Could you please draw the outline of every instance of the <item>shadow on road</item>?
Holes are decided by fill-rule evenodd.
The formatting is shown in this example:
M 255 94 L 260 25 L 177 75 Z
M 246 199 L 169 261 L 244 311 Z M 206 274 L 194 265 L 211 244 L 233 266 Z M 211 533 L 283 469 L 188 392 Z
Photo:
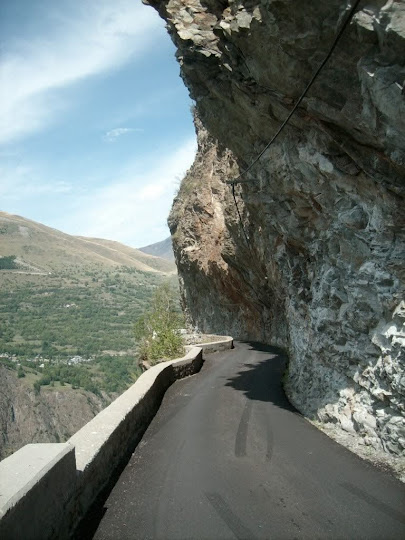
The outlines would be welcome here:
M 253 342 L 241 342 L 250 345 L 250 351 L 255 351 L 268 353 L 260 356 L 264 357 L 253 363 L 246 362 L 236 375 L 228 379 L 226 385 L 244 393 L 247 399 L 272 403 L 276 406 L 297 413 L 298 411 L 291 405 L 286 396 L 282 384 L 282 380 L 287 364 L 287 358 L 284 352 L 279 348 L 261 343 Z

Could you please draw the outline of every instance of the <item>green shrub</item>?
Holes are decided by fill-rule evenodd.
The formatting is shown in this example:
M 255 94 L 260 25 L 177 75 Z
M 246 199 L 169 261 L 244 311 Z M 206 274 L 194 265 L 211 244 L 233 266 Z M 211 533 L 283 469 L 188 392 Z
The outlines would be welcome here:
M 19 378 L 24 378 L 25 376 L 24 370 L 23 370 L 21 366 L 19 366 L 17 372 L 18 379 Z
M 15 261 L 16 257 L 15 255 L 11 255 L 9 256 L 4 256 L 0 257 L 0 269 L 16 269 L 17 265 Z
M 140 358 L 154 364 L 163 359 L 170 359 L 175 358 L 183 354 L 184 350 L 184 345 L 182 337 L 179 332 L 179 328 L 184 324 L 184 319 L 178 309 L 178 304 L 173 290 L 168 283 L 166 283 L 157 288 L 153 296 L 150 309 L 141 317 L 137 321 L 135 325 L 135 336 L 139 344 L 139 354 Z

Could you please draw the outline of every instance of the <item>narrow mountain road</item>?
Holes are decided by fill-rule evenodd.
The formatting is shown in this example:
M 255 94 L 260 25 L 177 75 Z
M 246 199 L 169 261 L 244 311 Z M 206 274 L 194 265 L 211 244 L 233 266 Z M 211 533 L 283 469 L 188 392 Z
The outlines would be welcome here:
M 161 407 L 105 504 L 104 515 L 94 536 L 96 540 L 119 539 L 305 539 L 405 539 L 405 489 L 403 484 L 344 449 L 308 423 L 287 401 L 280 385 L 285 361 L 276 349 L 256 344 L 237 343 L 235 350 L 208 357 L 200 374 L 175 383 L 166 394 Z

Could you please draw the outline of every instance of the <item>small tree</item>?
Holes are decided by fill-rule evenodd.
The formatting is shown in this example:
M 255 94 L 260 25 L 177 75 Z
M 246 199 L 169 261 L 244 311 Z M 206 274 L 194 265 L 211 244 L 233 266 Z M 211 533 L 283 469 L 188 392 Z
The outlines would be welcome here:
M 9 255 L 11 256 L 4 256 L 0 257 L 0 269 L 16 269 L 17 265 L 15 261 L 17 256 L 13 255 Z
M 25 373 L 22 367 L 20 366 L 19 365 L 17 372 L 18 379 L 19 378 L 23 378 L 25 377 Z
M 173 290 L 167 282 L 157 288 L 152 298 L 151 305 L 148 311 L 141 316 L 135 323 L 135 337 L 139 345 L 139 354 L 140 358 L 154 364 L 163 359 L 168 359 L 175 358 L 183 354 L 184 348 L 183 339 L 179 332 L 179 328 L 184 324 L 184 319 L 178 308 L 178 303 Z

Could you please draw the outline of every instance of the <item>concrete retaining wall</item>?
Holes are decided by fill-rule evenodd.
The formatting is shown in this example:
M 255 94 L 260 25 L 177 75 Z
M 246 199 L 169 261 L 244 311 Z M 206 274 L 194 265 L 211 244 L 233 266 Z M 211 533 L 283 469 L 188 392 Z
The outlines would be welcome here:
M 74 499 L 76 470 L 74 447 L 67 443 L 57 444 L 29 444 L 24 447 L 0 463 L 0 539 L 31 540 L 46 538 L 57 538 L 62 524 L 65 510 Z
M 142 374 L 131 387 L 69 439 L 68 443 L 54 444 L 28 444 L 0 463 L 0 538 L 4 540 L 67 539 L 74 528 L 109 482 L 117 468 L 130 456 L 159 407 L 166 389 L 176 380 L 199 372 L 203 362 L 203 349 L 206 354 L 220 349 L 222 343 L 223 348 L 232 348 L 232 338 L 227 337 L 217 342 L 190 348 L 183 358 L 158 364 Z
M 218 336 L 218 340 L 206 343 L 201 343 L 189 346 L 186 347 L 186 350 L 190 350 L 194 347 L 202 348 L 204 355 L 209 354 L 226 350 L 233 349 L 233 338 L 229 336 Z
M 167 388 L 176 380 L 195 373 L 199 371 L 203 362 L 201 348 L 194 347 L 183 359 L 161 363 L 154 366 L 140 376 L 136 383 L 120 396 L 111 404 L 70 438 L 69 443 L 73 445 L 76 453 L 77 483 L 77 499 L 74 514 L 83 516 L 101 491 L 107 484 L 116 467 L 127 457 L 132 453 L 147 427 L 159 408 L 162 398 Z

